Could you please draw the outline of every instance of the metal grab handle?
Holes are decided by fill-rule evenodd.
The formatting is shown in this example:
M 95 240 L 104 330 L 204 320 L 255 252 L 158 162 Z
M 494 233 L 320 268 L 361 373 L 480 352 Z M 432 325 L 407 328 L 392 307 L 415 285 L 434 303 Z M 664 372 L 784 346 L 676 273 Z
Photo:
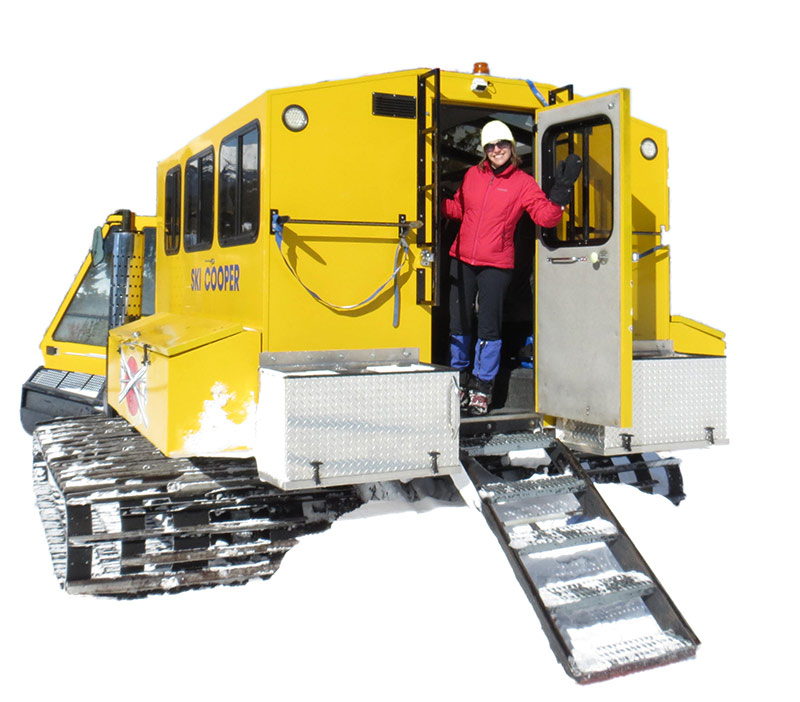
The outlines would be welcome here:
M 583 262 L 588 261 L 586 257 L 571 256 L 573 257 L 548 257 L 547 261 L 552 264 L 570 264 L 579 262 Z
M 420 221 L 406 221 L 403 219 L 393 222 L 360 221 L 330 220 L 295 219 L 286 215 L 277 215 L 277 211 L 274 211 L 277 216 L 277 222 L 281 225 L 288 223 L 314 225 L 330 225 L 353 226 L 384 227 L 398 227 L 404 229 L 418 229 L 424 224 Z

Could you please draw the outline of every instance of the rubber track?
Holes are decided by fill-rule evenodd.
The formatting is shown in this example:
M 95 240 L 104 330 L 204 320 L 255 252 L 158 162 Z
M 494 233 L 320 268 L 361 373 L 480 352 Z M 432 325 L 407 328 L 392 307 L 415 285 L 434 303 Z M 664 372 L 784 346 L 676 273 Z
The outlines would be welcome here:
M 354 487 L 332 488 L 286 492 L 260 481 L 254 459 L 207 459 L 167 458 L 123 419 L 93 416 L 52 421 L 38 426 L 33 436 L 34 464 L 34 488 L 56 575 L 62 586 L 69 592 L 123 596 L 135 596 L 221 584 L 242 583 L 254 578 L 268 578 L 277 570 L 285 553 L 304 535 L 325 531 L 336 518 L 363 503 Z

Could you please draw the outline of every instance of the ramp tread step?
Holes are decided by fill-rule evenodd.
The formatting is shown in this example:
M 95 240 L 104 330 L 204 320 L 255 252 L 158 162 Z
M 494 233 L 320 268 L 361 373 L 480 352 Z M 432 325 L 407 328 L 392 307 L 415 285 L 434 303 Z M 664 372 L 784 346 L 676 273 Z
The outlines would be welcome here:
M 553 495 L 578 492 L 586 487 L 583 479 L 573 475 L 559 475 L 561 476 L 536 477 L 518 481 L 489 483 L 482 486 L 479 491 L 482 498 L 493 503 L 500 503 L 531 496 L 546 495 Z
M 541 588 L 540 592 L 544 604 L 552 611 L 557 612 L 580 607 L 591 607 L 629 598 L 646 596 L 654 591 L 654 584 L 650 578 L 637 571 L 622 572 L 586 577 L 568 581 L 552 583 Z
M 633 639 L 602 645 L 592 649 L 574 651 L 571 663 L 574 671 L 581 677 L 613 671 L 621 673 L 626 669 L 635 669 L 673 661 L 693 654 L 696 647 L 689 641 L 668 631 L 658 634 L 648 635 Z
M 581 505 L 572 493 L 557 495 L 539 495 L 525 499 L 520 499 L 515 501 L 495 504 L 495 510 L 505 529 L 508 530 L 512 527 L 555 518 L 566 518 L 581 512 Z
M 545 529 L 534 528 L 529 531 L 516 531 L 511 534 L 509 545 L 521 556 L 544 551 L 584 544 L 613 541 L 618 536 L 618 531 L 612 523 L 600 518 L 596 518 L 588 521 Z

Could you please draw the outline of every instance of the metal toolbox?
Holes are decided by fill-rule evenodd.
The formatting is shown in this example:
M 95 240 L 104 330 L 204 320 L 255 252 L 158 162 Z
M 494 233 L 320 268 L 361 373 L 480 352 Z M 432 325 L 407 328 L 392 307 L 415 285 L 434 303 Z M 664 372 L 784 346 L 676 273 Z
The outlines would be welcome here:
M 261 354 L 256 458 L 261 479 L 287 490 L 451 474 L 459 469 L 459 404 L 457 374 L 452 369 L 419 363 L 417 350 L 387 349 L 359 351 L 265 353 Z
M 605 456 L 645 451 L 674 450 L 728 443 L 726 420 L 726 359 L 722 357 L 675 357 L 633 359 L 633 426 L 623 428 L 590 424 L 566 419 L 557 420 L 557 437 L 572 448 Z

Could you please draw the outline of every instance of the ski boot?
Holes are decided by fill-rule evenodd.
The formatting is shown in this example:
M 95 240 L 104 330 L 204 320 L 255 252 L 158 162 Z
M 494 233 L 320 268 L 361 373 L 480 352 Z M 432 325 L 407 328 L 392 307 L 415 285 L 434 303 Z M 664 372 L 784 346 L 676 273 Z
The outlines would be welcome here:
M 479 416 L 487 414 L 492 400 L 493 381 L 483 381 L 477 378 L 473 377 L 469 393 L 468 413 L 474 416 Z

